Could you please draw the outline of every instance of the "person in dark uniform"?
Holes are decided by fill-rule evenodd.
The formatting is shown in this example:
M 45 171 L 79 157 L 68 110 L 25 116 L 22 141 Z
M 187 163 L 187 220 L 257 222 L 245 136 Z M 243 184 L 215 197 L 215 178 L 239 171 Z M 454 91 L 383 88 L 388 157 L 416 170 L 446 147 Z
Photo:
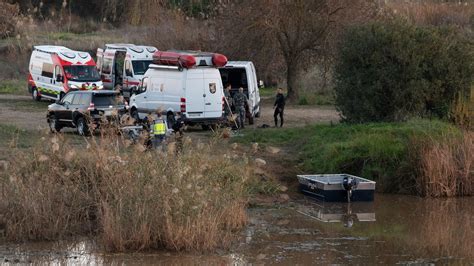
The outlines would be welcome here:
M 228 84 L 225 89 L 224 91 L 224 95 L 227 102 L 226 102 L 224 110 L 225 112 L 225 117 L 227 118 L 231 115 L 232 111 L 231 112 L 231 107 L 233 103 L 233 100 L 231 94 L 231 84 Z
M 233 98 L 233 102 L 238 116 L 238 127 L 243 130 L 246 115 L 245 104 L 247 104 L 248 100 L 247 96 L 243 93 L 243 87 L 240 87 L 238 92 L 234 94 Z
M 278 114 L 280 117 L 280 127 L 282 127 L 284 122 L 283 114 L 284 114 L 285 101 L 285 97 L 283 94 L 283 90 L 282 88 L 278 88 L 274 105 L 274 110 L 275 108 L 274 115 L 274 119 L 275 127 L 277 127 L 278 121 Z

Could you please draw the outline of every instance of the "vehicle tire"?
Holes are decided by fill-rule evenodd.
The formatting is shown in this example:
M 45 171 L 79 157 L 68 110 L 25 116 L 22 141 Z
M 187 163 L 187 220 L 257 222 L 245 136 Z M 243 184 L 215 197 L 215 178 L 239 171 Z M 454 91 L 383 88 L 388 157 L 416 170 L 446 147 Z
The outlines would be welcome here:
M 82 136 L 86 136 L 90 134 L 89 129 L 86 120 L 82 117 L 78 117 L 76 121 L 76 125 L 77 133 Z
M 248 119 L 249 121 L 249 125 L 253 125 L 254 123 L 254 118 L 251 114 Z
M 255 118 L 260 118 L 260 107 L 259 110 L 255 115 Z
M 51 133 L 55 133 L 60 132 L 60 131 L 62 128 L 59 123 L 57 117 L 54 115 L 50 115 L 48 119 L 48 123 L 50 128 Z
M 138 123 L 140 121 L 139 116 L 137 109 L 133 108 L 131 111 L 131 114 L 130 114 L 133 119 L 135 119 L 135 122 Z
M 38 101 L 42 100 L 41 99 L 41 97 L 39 93 L 37 88 L 35 86 L 32 90 L 32 96 L 33 100 Z

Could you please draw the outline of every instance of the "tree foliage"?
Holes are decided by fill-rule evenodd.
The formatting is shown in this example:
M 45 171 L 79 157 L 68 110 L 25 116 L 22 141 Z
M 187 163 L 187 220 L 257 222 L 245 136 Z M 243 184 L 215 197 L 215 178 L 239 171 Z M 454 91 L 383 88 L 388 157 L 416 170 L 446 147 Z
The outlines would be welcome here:
M 442 118 L 447 117 L 452 103 L 458 93 L 462 92 L 467 96 L 473 83 L 474 65 L 473 45 L 454 29 L 446 28 L 419 27 L 400 21 L 385 23 L 380 22 L 351 28 L 347 32 L 340 48 L 340 56 L 335 69 L 336 75 L 336 104 L 341 113 L 342 118 L 349 122 L 386 121 L 402 121 L 415 116 L 436 116 Z

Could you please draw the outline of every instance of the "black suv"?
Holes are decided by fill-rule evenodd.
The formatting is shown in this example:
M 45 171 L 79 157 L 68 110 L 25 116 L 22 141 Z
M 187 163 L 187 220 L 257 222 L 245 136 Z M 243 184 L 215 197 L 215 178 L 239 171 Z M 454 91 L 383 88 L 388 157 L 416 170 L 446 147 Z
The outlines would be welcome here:
M 93 125 L 95 129 L 103 122 L 119 121 L 120 115 L 126 112 L 127 107 L 121 99 L 117 92 L 104 90 L 97 90 L 93 91 L 73 91 L 68 93 L 60 100 L 55 103 L 48 106 L 47 121 L 52 132 L 58 132 L 64 127 L 71 127 L 76 128 L 79 135 L 88 135 L 90 131 L 89 125 Z

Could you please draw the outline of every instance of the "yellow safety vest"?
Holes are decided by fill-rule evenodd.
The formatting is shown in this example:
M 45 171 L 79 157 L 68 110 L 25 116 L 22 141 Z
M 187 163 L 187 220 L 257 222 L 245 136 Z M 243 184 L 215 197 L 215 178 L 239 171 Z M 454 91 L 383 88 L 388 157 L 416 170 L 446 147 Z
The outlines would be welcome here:
M 166 127 L 164 121 L 161 120 L 157 122 L 153 125 L 153 134 L 156 135 L 165 135 L 166 133 Z

